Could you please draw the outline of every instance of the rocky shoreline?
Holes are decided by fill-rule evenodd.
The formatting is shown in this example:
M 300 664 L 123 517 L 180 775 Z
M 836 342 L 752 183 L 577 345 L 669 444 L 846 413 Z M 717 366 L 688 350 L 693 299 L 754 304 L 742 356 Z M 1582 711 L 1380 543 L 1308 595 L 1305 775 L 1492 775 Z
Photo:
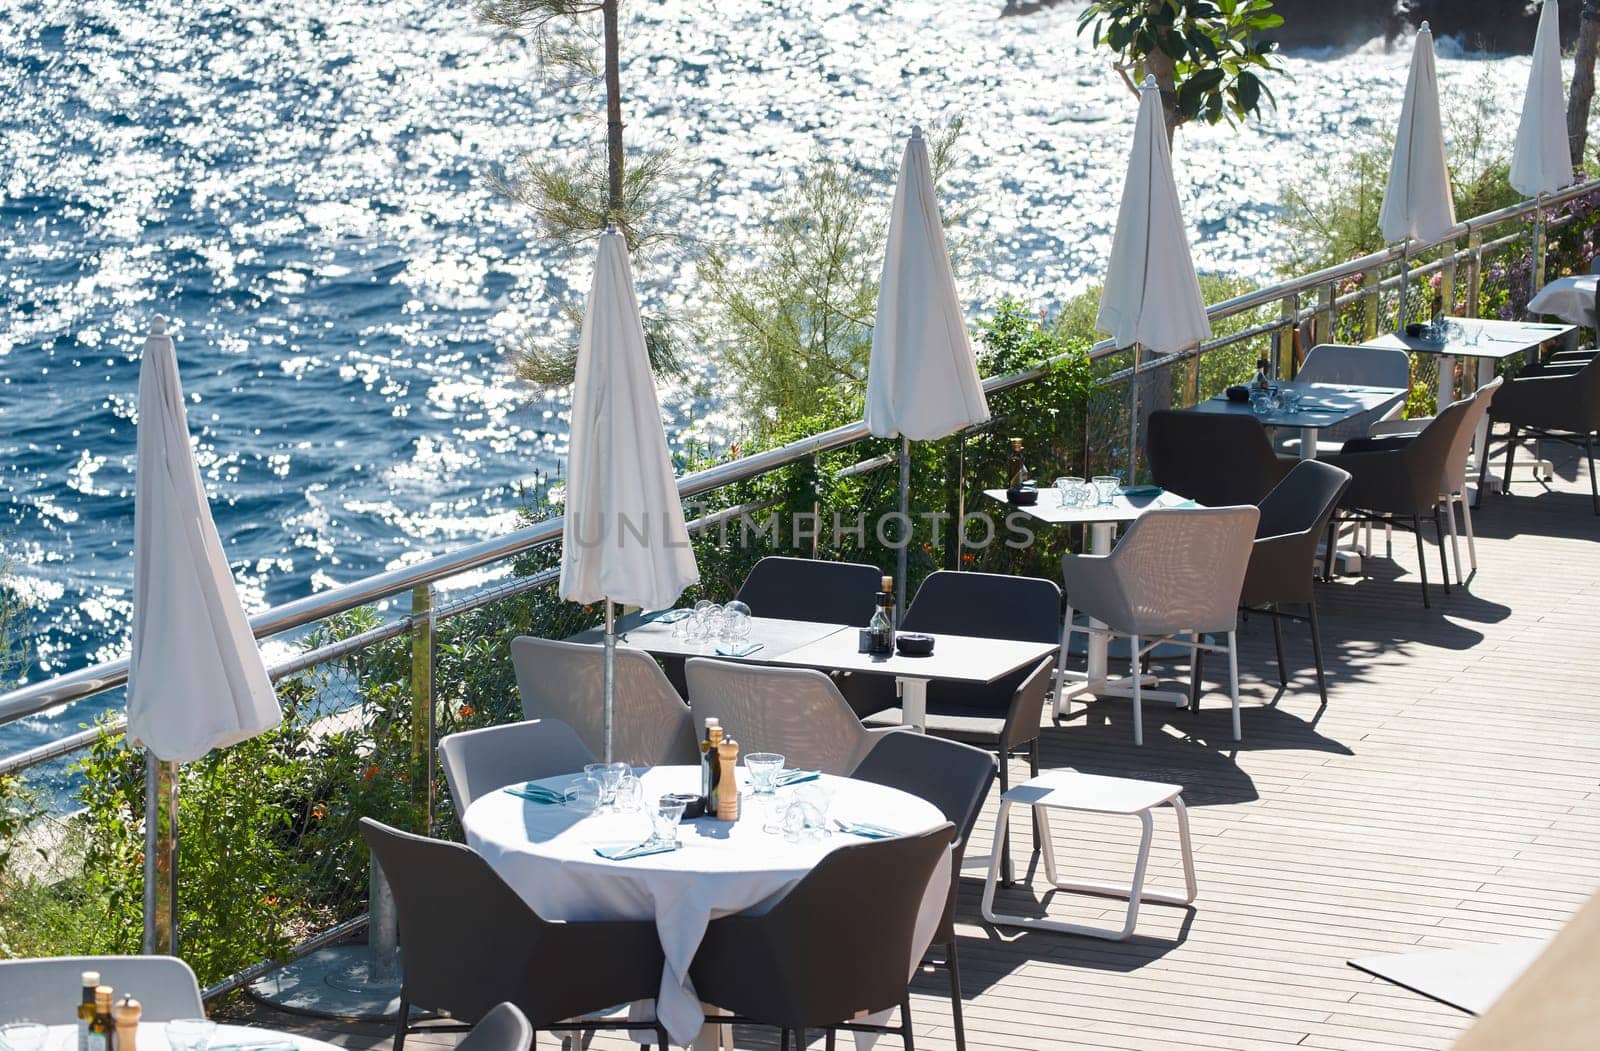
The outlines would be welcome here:
M 1536 26 L 1536 12 L 1523 0 L 1341 0 L 1333 5 L 1324 0 L 1275 0 L 1276 10 L 1285 17 L 1285 25 L 1275 34 L 1284 48 L 1355 48 L 1379 36 L 1392 39 L 1405 35 L 1421 22 L 1427 19 L 1437 37 L 1456 37 L 1467 49 L 1498 53 L 1530 52 Z M 1582 0 L 1560 0 L 1563 47 L 1571 47 L 1576 38 Z

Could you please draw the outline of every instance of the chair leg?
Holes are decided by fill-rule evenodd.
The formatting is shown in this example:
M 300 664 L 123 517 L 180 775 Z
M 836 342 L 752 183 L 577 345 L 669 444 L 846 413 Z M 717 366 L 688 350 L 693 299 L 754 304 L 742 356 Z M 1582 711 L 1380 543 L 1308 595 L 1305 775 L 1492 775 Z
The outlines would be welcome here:
M 805 1051 L 808 1045 L 808 1037 L 805 1027 L 799 1027 L 796 1031 L 796 1043 L 797 1051 Z
M 826 1051 L 835 1051 L 836 1031 L 834 1028 L 830 1028 L 826 1031 L 825 1044 Z
M 1332 581 L 1334 577 L 1337 546 L 1336 540 L 1337 532 L 1338 513 L 1336 511 L 1330 518 L 1327 530 L 1322 580 L 1327 581 Z
M 1065 675 L 1073 627 L 1074 612 L 1069 603 L 1066 609 L 1066 613 L 1060 650 L 1058 657 L 1055 690 L 1053 696 L 1053 720 L 1059 722 L 1063 712 L 1063 703 L 1066 708 L 1066 714 L 1071 716 L 1072 699 L 1063 697 L 1065 686 Z
M 909 990 L 903 998 L 901 1005 L 901 1032 L 905 1051 L 915 1051 L 915 1046 L 910 1005 Z
M 1229 631 L 1228 636 L 1229 676 L 1230 694 L 1232 706 L 1232 717 L 1233 739 L 1237 741 L 1242 739 L 1236 639 L 1236 631 Z
M 1197 645 L 1200 641 L 1200 633 L 1196 632 L 1195 638 L 1197 644 L 1193 651 L 1193 664 L 1192 668 L 1190 706 L 1191 711 L 1197 713 L 1200 709 L 1200 696 L 1203 685 L 1203 664 L 1205 653 L 1203 646 Z
M 1513 467 L 1515 449 L 1517 441 L 1519 428 L 1511 424 L 1507 442 L 1505 472 L 1502 485 L 1502 492 L 1509 496 L 1511 492 L 1511 475 Z
M 1323 704 L 1327 704 L 1327 690 L 1320 627 L 1314 596 L 1308 604 L 1308 618 L 1312 641 L 1319 695 Z
M 1009 834 L 1010 830 L 1008 825 L 1000 846 L 1001 854 L 1001 881 L 1003 886 L 1009 887 L 1014 885 L 1014 875 L 1009 844 Z M 1002 751 L 999 757 L 999 776 L 1000 793 L 1003 797 L 1009 788 L 1009 777 L 1008 773 L 1009 757 Z
M 1276 615 L 1278 611 L 1274 607 L 1268 615 L 1272 625 L 1281 687 L 1287 687 L 1287 677 L 1281 620 L 1281 618 Z
M 1415 536 L 1423 601 L 1425 608 L 1431 608 L 1431 603 L 1428 592 L 1426 564 L 1426 558 L 1419 517 L 1412 515 L 1412 529 Z
M 1474 503 L 1481 505 L 1481 500 L 1486 487 L 1489 458 L 1489 450 L 1493 432 L 1493 424 L 1491 420 L 1486 426 L 1482 454 L 1478 459 L 1478 483 Z
M 1588 464 L 1591 481 L 1592 502 L 1594 513 L 1600 516 L 1600 479 L 1597 475 L 1592 434 L 1585 434 L 1584 448 Z
M 955 1037 L 956 1051 L 965 1051 L 964 1019 L 958 956 L 956 943 L 953 938 L 945 947 L 951 994 L 952 1014 L 952 1021 Z
M 1454 497 L 1447 494 L 1442 501 L 1443 508 L 1447 523 L 1450 538 L 1457 585 L 1463 584 L 1465 579 L 1463 572 Z
M 1041 829 L 1040 808 L 1030 808 L 1034 813 L 1033 827 L 1032 858 L 1037 859 L 1041 851 L 1042 836 Z M 1040 771 L 1040 749 L 1039 740 L 1037 737 L 1031 742 L 1029 754 L 1030 776 L 1034 778 L 1038 778 Z
M 1129 638 L 1130 650 L 1130 671 L 1132 683 L 1132 698 L 1134 737 L 1136 746 L 1142 746 L 1143 733 L 1142 724 L 1142 676 L 1139 672 L 1140 637 L 1132 634 Z
M 1475 574 L 1478 567 L 1475 549 L 1475 536 L 1471 513 L 1472 500 L 1468 500 L 1464 491 L 1457 497 L 1460 503 L 1463 523 L 1467 540 L 1470 570 Z
M 1445 530 L 1441 517 L 1439 506 L 1436 502 L 1433 511 L 1433 515 L 1438 551 L 1441 563 L 1441 572 L 1444 593 L 1448 595 L 1451 589 L 1445 542 Z
M 789 1051 L 790 1043 L 790 1031 L 785 1027 L 780 1030 L 780 1051 Z
M 393 1051 L 403 1051 L 408 1025 L 410 1004 L 408 1000 L 402 998 L 399 1004 L 395 1034 L 393 1040 Z

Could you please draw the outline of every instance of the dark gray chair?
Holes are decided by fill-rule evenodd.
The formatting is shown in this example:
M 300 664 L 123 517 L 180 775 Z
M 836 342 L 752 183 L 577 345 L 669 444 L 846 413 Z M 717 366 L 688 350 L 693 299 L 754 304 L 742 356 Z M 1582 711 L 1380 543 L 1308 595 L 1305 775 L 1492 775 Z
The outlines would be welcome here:
M 1146 452 L 1154 483 L 1209 508 L 1257 503 L 1285 476 L 1296 460 L 1276 454 L 1263 426 L 1253 416 L 1166 410 L 1151 412 L 1147 425 Z
M 874 565 L 778 556 L 763 557 L 752 569 L 735 597 L 749 606 L 754 616 L 865 627 L 874 611 L 874 595 L 880 590 L 882 571 Z M 894 705 L 893 682 L 878 676 L 837 672 L 829 674 L 858 717 L 865 717 Z
M 1436 416 L 1416 437 L 1393 436 L 1361 439 L 1345 443 L 1345 451 L 1322 460 L 1349 473 L 1353 477 L 1341 501 L 1341 518 L 1370 521 L 1411 530 L 1416 538 L 1423 606 L 1431 607 L 1421 522 L 1424 515 L 1433 518 L 1446 594 L 1450 589 L 1444 542 L 1445 528 L 1440 516 L 1439 491 L 1449 458 L 1457 442 L 1467 440 L 1464 430 L 1474 398 L 1455 401 Z
M 532 1051 L 536 1037 L 531 1024 L 515 1003 L 502 1002 L 488 1013 L 456 1047 L 456 1051 Z
M 955 828 L 950 892 L 934 941 L 943 947 L 949 980 L 953 1022 L 957 1051 L 965 1051 L 964 1017 L 954 919 L 958 888 L 965 852 L 978 817 L 998 771 L 994 755 L 969 745 L 923 734 L 893 734 L 880 741 L 853 772 L 852 778 L 906 791 L 936 805 Z
M 779 1027 L 785 1051 L 792 1032 L 803 1050 L 809 1030 L 851 1030 L 900 1034 L 908 1051 L 914 1047 L 908 985 L 915 963 L 913 945 L 922 892 L 954 836 L 954 826 L 948 822 L 925 834 L 849 845 L 830 852 L 775 905 L 763 914 L 743 913 L 711 921 L 691 966 L 691 979 L 700 998 L 733 1014 L 721 1020 Z M 859 1015 L 896 1008 L 902 1009 L 899 1027 L 848 1024 Z
M 572 728 L 556 719 L 538 719 L 449 734 L 439 742 L 438 753 L 458 815 L 480 796 L 515 783 L 582 771 L 584 767 L 597 759 Z
M 874 611 L 873 597 L 880 589 L 882 571 L 873 565 L 777 556 L 770 556 L 761 559 L 752 569 L 735 597 L 749 606 L 754 616 L 865 627 Z
M 1600 480 L 1597 476 L 1594 450 L 1596 437 L 1600 437 L 1600 357 L 1592 357 L 1560 366 L 1547 365 L 1511 379 L 1501 387 L 1490 408 L 1491 425 L 1503 422 L 1508 428 L 1505 449 L 1505 493 L 1510 494 L 1516 446 L 1525 437 L 1556 440 L 1582 448 L 1588 463 L 1593 511 L 1600 516 Z M 1484 484 L 1489 457 L 1487 451 L 1480 466 L 1480 492 Z
M 404 976 L 393 1051 L 403 1051 L 412 1005 L 449 1015 L 454 1030 L 480 1023 L 501 1002 L 515 1003 L 535 1030 L 560 1031 L 655 1029 L 659 1046 L 665 1051 L 667 1037 L 658 1022 L 579 1017 L 659 995 L 664 961 L 654 923 L 629 921 L 549 922 L 534 912 L 477 853 L 465 846 L 416 836 L 363 817 L 360 830 L 390 886 L 396 907 Z
M 1319 694 L 1324 705 L 1327 701 L 1325 667 L 1314 591 L 1316 550 L 1326 534 L 1331 549 L 1330 521 L 1351 479 L 1350 473 L 1321 461 L 1309 460 L 1299 463 L 1260 504 L 1260 516 L 1240 599 L 1241 607 L 1271 618 L 1281 686 L 1287 682 L 1281 620 L 1309 623 Z M 1304 616 L 1285 611 L 1284 606 L 1305 606 Z
M 0 1024 L 26 1020 L 49 1025 L 74 1025 L 80 996 L 80 978 L 83 971 L 97 971 L 102 982 L 118 990 L 135 991 L 143 1006 L 143 1021 L 157 1022 L 204 1017 L 204 1005 L 194 973 L 183 960 L 170 956 L 68 956 L 60 957 L 0 960 Z

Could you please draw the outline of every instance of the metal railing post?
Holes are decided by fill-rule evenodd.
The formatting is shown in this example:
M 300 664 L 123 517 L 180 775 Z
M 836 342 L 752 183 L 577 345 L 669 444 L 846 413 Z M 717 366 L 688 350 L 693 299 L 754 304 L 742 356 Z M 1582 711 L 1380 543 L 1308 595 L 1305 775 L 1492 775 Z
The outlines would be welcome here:
M 1318 288 L 1318 304 L 1314 323 L 1315 343 L 1321 344 L 1334 342 L 1334 303 L 1336 296 L 1336 284 L 1329 281 Z
M 819 544 L 821 532 L 820 515 L 821 511 L 820 496 L 820 483 L 821 471 L 819 454 L 813 453 L 811 460 L 812 477 L 811 484 L 813 491 L 813 534 L 811 540 L 811 559 L 817 559 L 820 554 Z
M 1545 248 L 1546 234 L 1546 224 L 1543 203 L 1543 193 L 1536 196 L 1532 228 L 1532 293 L 1537 294 L 1545 285 L 1546 252 Z
M 425 585 L 412 589 L 411 703 L 412 711 L 411 753 L 413 785 L 412 797 L 418 804 L 420 823 L 429 835 L 432 831 L 434 803 L 432 768 L 435 730 L 434 679 L 434 617 L 432 585 Z M 419 787 L 417 779 L 425 783 Z
M 1272 336 L 1275 375 L 1279 378 L 1287 378 L 1293 375 L 1295 331 L 1299 307 L 1299 294 L 1291 294 L 1283 299 L 1280 304 L 1280 316 L 1284 324 Z
M 160 760 L 147 750 L 145 768 L 145 824 L 143 952 L 148 955 L 176 955 L 179 949 L 177 911 L 178 764 Z
M 1482 251 L 1482 234 L 1478 229 L 1469 230 L 1468 246 L 1467 301 L 1465 305 L 1465 317 L 1476 318 L 1480 316 L 1481 306 Z
M 1198 344 L 1193 354 L 1189 356 L 1184 366 L 1185 373 L 1184 380 L 1184 402 L 1186 408 L 1199 403 L 1199 372 L 1202 353 Z
M 1364 273 L 1362 277 L 1362 287 L 1370 291 L 1363 302 L 1363 326 L 1364 338 L 1369 340 L 1377 337 L 1379 316 L 1381 273 L 1375 268 Z

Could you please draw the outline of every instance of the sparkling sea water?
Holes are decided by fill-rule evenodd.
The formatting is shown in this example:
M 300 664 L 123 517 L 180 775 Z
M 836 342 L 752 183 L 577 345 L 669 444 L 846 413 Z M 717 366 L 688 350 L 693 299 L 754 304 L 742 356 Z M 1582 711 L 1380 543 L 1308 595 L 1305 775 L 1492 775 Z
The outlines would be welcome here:
M 0 8 L 0 483 L 6 495 L 0 542 L 31 605 L 34 680 L 123 652 L 129 612 L 137 354 L 152 315 L 172 318 L 199 459 L 220 531 L 248 607 L 258 609 L 511 529 L 523 486 L 560 469 L 565 452 L 565 392 L 526 389 L 511 376 L 505 346 L 564 333 L 560 309 L 587 291 L 588 258 L 554 254 L 527 215 L 490 184 L 521 151 L 564 151 L 599 137 L 597 88 L 543 88 L 529 48 L 480 29 L 468 5 L 404 0 L 10 0 Z M 982 249 L 964 291 L 975 313 L 1007 291 L 1049 308 L 1099 276 L 1110 242 L 1136 102 L 1106 61 L 1075 34 L 1078 3 L 1002 18 L 1002 0 L 633 0 L 625 4 L 623 77 L 629 144 L 676 150 L 699 181 L 684 203 L 683 226 L 736 252 L 754 243 L 761 206 L 821 151 L 877 169 L 886 213 L 898 147 L 911 124 L 965 120 L 961 162 L 946 191 L 971 213 L 964 230 Z M 1184 130 L 1175 157 L 1199 267 L 1268 277 L 1282 238 L 1275 216 L 1282 185 L 1397 117 L 1410 42 L 1397 49 L 1287 56 L 1288 76 L 1270 80 L 1280 105 L 1258 126 Z M 1510 152 L 1527 59 L 1464 55 L 1444 41 L 1439 68 L 1445 89 L 1503 116 L 1495 149 Z M 738 437 L 738 418 L 716 399 L 712 353 L 691 354 L 691 378 L 662 392 L 669 437 L 715 444 Z M 690 315 L 702 309 L 691 257 L 668 256 L 645 271 L 643 295 L 655 308 Z M 41 741 L 99 711 L 94 701 L 0 728 L 0 754 Z

